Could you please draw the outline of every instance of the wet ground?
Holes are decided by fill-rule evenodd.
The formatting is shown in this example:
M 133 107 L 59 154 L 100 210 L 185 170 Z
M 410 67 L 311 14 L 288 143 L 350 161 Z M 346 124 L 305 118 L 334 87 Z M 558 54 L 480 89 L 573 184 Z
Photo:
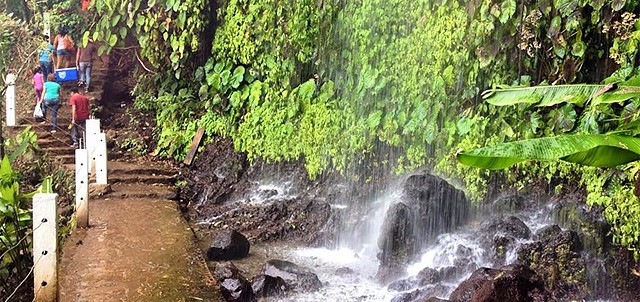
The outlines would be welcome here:
M 114 185 L 114 192 L 90 201 L 90 227 L 86 229 L 78 229 L 68 238 L 62 249 L 59 273 L 60 301 L 221 301 L 191 230 L 179 211 L 175 202 L 164 198 L 171 187 L 160 184 L 120 183 Z M 127 168 L 127 164 L 120 163 L 112 165 L 121 169 L 110 177 L 114 179 L 127 179 L 121 175 L 149 175 L 163 172 L 151 173 L 148 167 L 138 165 Z M 159 192 L 155 196 L 148 192 Z

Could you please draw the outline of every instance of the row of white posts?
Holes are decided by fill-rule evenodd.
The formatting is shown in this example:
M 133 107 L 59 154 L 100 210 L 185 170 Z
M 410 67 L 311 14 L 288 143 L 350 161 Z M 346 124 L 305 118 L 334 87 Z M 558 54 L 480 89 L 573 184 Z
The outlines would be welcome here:
M 34 293 L 35 297 L 34 301 L 43 302 L 57 301 L 58 290 L 57 277 L 57 203 L 58 195 L 54 193 L 39 193 L 33 196 L 33 221 Z M 75 149 L 75 175 L 76 181 L 75 202 L 77 226 L 85 228 L 89 226 L 88 200 L 89 196 L 89 174 L 95 173 L 96 184 L 107 185 L 107 158 L 106 135 L 100 129 L 100 119 L 88 119 L 86 123 L 84 149 Z M 15 98 L 15 75 L 10 73 L 4 79 L 7 86 L 5 96 L 6 126 L 12 127 L 16 125 Z
M 58 195 L 54 193 L 41 193 L 35 195 L 33 199 L 33 246 L 34 268 L 34 301 L 43 302 L 51 302 L 58 301 L 57 266 L 57 199 Z M 75 186 L 75 214 L 78 227 L 85 228 L 89 226 L 89 175 L 94 172 L 97 184 L 107 184 L 107 153 L 105 133 L 100 133 L 100 121 L 96 119 L 86 120 L 86 140 L 85 149 L 75 149 Z

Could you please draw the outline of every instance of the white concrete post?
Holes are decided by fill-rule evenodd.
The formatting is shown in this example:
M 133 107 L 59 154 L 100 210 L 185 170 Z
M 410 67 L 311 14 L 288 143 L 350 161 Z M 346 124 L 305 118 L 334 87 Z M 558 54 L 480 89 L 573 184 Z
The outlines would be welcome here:
M 47 35 L 51 37 L 51 22 L 50 13 L 48 12 L 44 12 L 43 15 L 43 34 Z
M 75 175 L 76 181 L 75 183 L 76 187 L 75 194 L 76 214 L 77 226 L 80 227 L 85 228 L 89 226 L 88 190 L 88 151 L 85 149 L 75 149 Z
M 54 193 L 39 193 L 34 195 L 33 200 L 33 248 L 34 268 L 33 272 L 34 276 L 34 301 L 43 302 L 50 302 L 57 301 L 58 286 L 57 281 L 57 201 L 58 195 Z
M 98 140 L 99 140 L 98 136 L 100 133 L 100 119 L 87 119 L 86 122 L 86 129 L 85 133 L 86 137 L 86 148 L 88 151 L 89 160 L 88 171 L 91 174 L 94 170 L 96 157 L 95 154 L 96 149 Z
M 96 184 L 108 184 L 107 173 L 107 157 L 106 136 L 105 132 L 98 135 L 98 142 L 96 148 L 95 156 L 96 160 Z
M 15 83 L 16 77 L 14 73 L 8 73 L 5 79 L 5 83 L 7 86 L 5 94 L 5 101 L 6 121 L 6 125 L 12 127 L 16 125 L 15 105 L 16 101 Z

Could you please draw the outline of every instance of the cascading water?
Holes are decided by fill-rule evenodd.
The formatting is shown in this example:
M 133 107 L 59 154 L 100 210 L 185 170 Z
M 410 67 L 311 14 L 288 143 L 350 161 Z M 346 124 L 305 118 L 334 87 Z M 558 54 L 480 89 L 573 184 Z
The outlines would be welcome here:
M 371 193 L 349 194 L 360 189 L 343 183 L 335 185 L 337 191 L 348 192 L 339 199 L 333 195 L 315 196 L 328 204 L 335 215 L 337 238 L 322 248 L 282 248 L 271 256 L 283 258 L 312 269 L 325 284 L 317 291 L 278 298 L 284 301 L 410 301 L 425 297 L 449 298 L 459 284 L 480 267 L 496 267 L 525 261 L 527 257 L 551 254 L 558 251 L 545 249 L 550 242 L 537 239 L 558 233 L 567 259 L 578 259 L 581 255 L 573 249 L 574 234 L 559 228 L 548 227 L 553 207 L 546 205 L 514 209 L 495 206 L 478 214 L 460 192 L 444 181 L 425 173 L 406 175 L 391 183 L 377 182 L 382 188 L 363 190 Z M 433 147 L 451 144 L 440 141 L 468 133 L 473 125 L 456 124 L 456 119 L 442 116 L 449 114 L 463 114 L 455 111 L 478 94 L 474 77 L 464 72 L 479 73 L 472 54 L 491 55 L 496 49 L 464 49 L 470 45 L 468 33 L 489 29 L 469 29 L 469 17 L 480 3 L 452 1 L 338 1 L 341 8 L 325 38 L 326 47 L 319 47 L 317 55 L 318 81 L 332 80 L 337 86 L 336 98 L 355 119 L 366 122 L 345 126 L 356 130 L 345 134 L 357 141 L 362 136 L 378 136 L 363 143 L 375 143 L 374 150 L 365 150 L 361 153 L 373 158 L 353 159 L 366 169 L 386 169 L 402 161 L 401 165 L 433 156 Z M 252 183 L 253 192 L 232 197 L 233 202 L 262 206 L 275 203 L 284 203 L 305 193 L 305 188 L 291 191 L 292 180 L 263 178 Z M 597 260 L 589 260 L 596 265 L 587 266 L 587 277 L 599 286 L 610 286 L 600 281 L 605 265 Z M 380 171 L 346 171 L 368 180 Z M 568 268 L 553 269 L 547 280 Z M 217 222 L 219 215 L 202 222 L 208 225 Z M 390 146 L 401 146 L 407 149 L 393 153 Z M 576 284 L 565 284 L 568 289 L 581 290 Z M 199 204 L 210 201 L 208 190 Z M 501 7 L 495 4 L 495 12 L 499 14 Z M 536 268 L 544 272 L 546 263 Z M 217 174 L 218 179 L 225 179 L 225 175 Z M 442 105 L 449 101 L 459 103 Z M 580 264 L 577 260 L 569 265 Z
M 544 275 L 546 266 L 560 265 L 545 258 L 564 251 L 561 257 L 569 260 L 566 264 L 586 271 L 575 276 L 586 276 L 590 288 L 612 286 L 603 278 L 605 263 L 595 258 L 581 256 L 576 234 L 550 225 L 559 219 L 569 220 L 582 210 L 563 206 L 561 202 L 551 202 L 538 198 L 539 202 L 525 201 L 521 198 L 510 196 L 498 199 L 484 208 L 474 209 L 461 192 L 443 180 L 428 173 L 418 172 L 403 176 L 391 182 L 385 191 L 370 190 L 378 194 L 352 195 L 343 181 L 337 185 L 328 180 L 323 186 L 311 187 L 306 181 L 299 181 L 288 172 L 275 174 L 271 171 L 239 182 L 236 186 L 244 189 L 226 195 L 229 210 L 200 221 L 200 225 L 207 226 L 225 221 L 225 217 L 266 214 L 268 219 L 279 219 L 273 226 L 276 230 L 300 212 L 282 207 L 297 202 L 303 203 L 307 221 L 320 214 L 305 205 L 322 204 L 344 223 L 339 225 L 340 236 L 338 241 L 327 240 L 332 244 L 322 248 L 302 248 L 292 245 L 274 245 L 247 262 L 255 263 L 249 276 L 254 277 L 257 272 L 255 265 L 262 266 L 264 259 L 283 259 L 311 269 L 323 284 L 317 291 L 303 293 L 292 292 L 280 297 L 269 297 L 269 301 L 383 301 L 406 302 L 429 297 L 449 298 L 455 294 L 459 285 L 480 267 L 497 267 L 514 263 L 526 263 L 532 256 L 542 258 L 537 271 Z M 567 283 L 566 288 L 580 289 L 582 285 Z M 241 212 L 245 206 L 254 207 L 257 211 Z M 350 196 L 369 196 L 359 200 Z M 273 216 L 287 213 L 283 218 Z M 319 226 L 310 230 L 321 231 Z M 552 272 L 544 278 L 554 277 Z
M 351 240 L 341 248 L 329 249 L 325 248 L 297 249 L 289 255 L 297 264 L 314 268 L 325 284 L 318 292 L 301 294 L 285 298 L 280 301 L 319 301 L 323 300 L 348 301 L 413 301 L 418 298 L 435 297 L 447 299 L 457 287 L 477 269 L 481 267 L 499 267 L 519 262 L 518 256 L 521 249 L 536 242 L 537 237 L 555 222 L 551 219 L 556 205 L 552 203 L 540 205 L 532 205 L 514 210 L 494 204 L 478 210 L 478 216 L 471 218 L 467 209 L 459 212 L 470 218 L 460 225 L 442 232 L 437 235 L 421 236 L 429 239 L 416 252 L 417 256 L 395 264 L 402 268 L 401 272 L 385 282 L 381 282 L 380 269 L 384 267 L 384 261 L 380 261 L 383 251 L 377 243 L 385 236 L 385 226 L 389 221 L 390 213 L 396 204 L 406 202 L 408 177 L 399 182 L 405 184 L 404 189 L 396 184 L 392 186 L 393 190 L 382 195 L 369 205 L 376 205 L 362 222 L 361 231 L 348 231 L 350 235 L 342 238 Z M 604 271 L 604 266 L 586 268 L 592 283 L 601 282 Z M 418 232 L 414 230 L 409 233 L 414 235 Z M 420 228 L 420 223 L 414 227 Z

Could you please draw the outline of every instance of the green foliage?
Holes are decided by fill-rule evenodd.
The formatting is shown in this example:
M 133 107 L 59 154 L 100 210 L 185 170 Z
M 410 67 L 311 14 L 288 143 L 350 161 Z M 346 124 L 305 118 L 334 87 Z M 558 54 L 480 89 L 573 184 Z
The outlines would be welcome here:
M 587 134 L 567 135 L 524 140 L 496 145 L 460 153 L 456 156 L 461 163 L 472 166 L 489 169 L 504 169 L 514 164 L 528 160 L 562 160 L 588 166 L 601 167 L 613 167 L 635 161 L 640 159 L 640 138 L 626 136 Z
M 581 107 L 586 103 L 590 101 L 595 105 L 605 103 L 615 103 L 625 101 L 629 99 L 640 97 L 640 86 L 614 86 L 610 84 L 604 85 L 574 84 L 576 85 L 560 85 L 546 86 L 524 87 L 503 87 L 491 89 L 484 91 L 482 95 L 487 102 L 495 106 L 511 106 L 522 103 L 529 104 L 534 104 L 540 107 L 547 107 L 565 103 L 574 104 Z
M 87 18 L 84 14 L 80 13 L 81 1 L 73 0 L 63 0 L 53 4 L 49 10 L 51 26 L 51 38 L 55 37 L 60 29 L 64 28 L 68 31 L 69 35 L 73 38 L 75 43 L 78 44 L 83 33 L 86 29 L 88 27 Z
M 212 20 L 208 20 L 209 1 L 201 0 L 151 0 L 147 1 L 137 0 L 132 1 L 124 0 L 105 0 L 91 2 L 95 11 L 94 21 L 91 28 L 84 33 L 82 41 L 85 45 L 90 38 L 103 43 L 99 51 L 104 52 L 109 50 L 118 45 L 124 45 L 128 38 L 138 42 L 140 49 L 140 54 L 145 58 L 156 68 L 169 68 L 177 81 L 181 78 L 183 69 L 188 70 L 194 66 L 190 63 L 194 54 L 202 47 L 200 38 L 204 35 L 205 25 Z
M 587 200 L 587 204 L 601 206 L 604 208 L 604 217 L 611 226 L 611 232 L 614 244 L 622 246 L 630 250 L 634 253 L 636 260 L 640 260 L 640 220 L 638 220 L 640 213 L 640 203 L 634 192 L 632 184 L 637 177 L 640 166 L 637 161 L 628 165 L 623 169 L 626 173 L 620 173 L 613 170 L 605 170 L 594 168 L 585 168 L 580 181 L 586 188 L 588 193 Z
M 15 58 L 19 57 L 20 50 L 18 48 L 21 42 L 28 45 L 30 43 L 25 43 L 30 34 L 27 32 L 26 23 L 15 18 L 13 16 L 0 13 L 0 73 L 3 79 L 10 64 Z
M 512 0 L 482 0 L 471 3 L 449 0 L 402 1 L 398 0 L 312 1 L 238 0 L 224 1 L 215 13 L 203 0 L 95 1 L 95 26 L 83 36 L 105 42 L 103 51 L 134 40 L 142 57 L 158 71 L 152 76 L 142 75 L 135 92 L 136 107 L 156 113 L 158 154 L 182 159 L 197 128 L 204 127 L 208 142 L 214 134 L 231 138 L 237 150 L 247 153 L 250 159 L 281 160 L 303 160 L 312 178 L 330 168 L 347 173 L 359 164 L 393 168 L 400 173 L 421 166 L 433 166 L 438 173 L 462 180 L 473 199 L 480 199 L 491 179 L 506 179 L 507 183 L 521 185 L 535 178 L 576 177 L 582 170 L 569 164 L 521 163 L 507 172 L 491 172 L 457 164 L 455 157 L 459 150 L 469 150 L 508 141 L 553 136 L 566 133 L 601 134 L 613 131 L 630 136 L 638 135 L 639 124 L 630 122 L 638 118 L 638 90 L 625 91 L 636 74 L 637 35 L 635 16 L 625 14 L 637 8 L 637 3 L 621 1 L 555 1 L 522 3 Z M 609 55 L 622 67 L 603 84 L 616 83 L 620 86 L 558 86 L 578 81 L 601 82 L 601 61 Z M 491 100 L 510 107 L 494 107 L 478 100 L 478 93 L 486 87 L 501 87 L 492 91 Z M 388 147 L 399 151 L 392 154 L 377 154 Z M 506 83 L 517 89 L 497 85 Z
M 28 126 L 19 134 L 14 138 L 5 141 L 6 146 L 8 150 L 12 150 L 10 154 L 8 155 L 8 159 L 12 162 L 16 160 L 20 157 L 26 160 L 32 160 L 35 152 L 40 149 L 37 143 L 37 137 L 36 133 L 31 130 L 31 126 Z
M 32 192 L 27 194 L 21 193 L 19 183 L 20 176 L 11 168 L 11 164 L 9 158 L 5 156 L 0 165 L 0 275 L 1 285 L 9 288 L 4 288 L 5 292 L 12 289 L 13 284 L 7 281 L 11 276 L 21 278 L 26 276 L 30 271 L 32 260 L 31 250 L 30 246 L 32 241 L 31 234 L 32 220 L 30 208 L 28 201 L 36 192 Z M 43 191 L 46 186 L 51 187 L 51 179 L 43 181 Z

